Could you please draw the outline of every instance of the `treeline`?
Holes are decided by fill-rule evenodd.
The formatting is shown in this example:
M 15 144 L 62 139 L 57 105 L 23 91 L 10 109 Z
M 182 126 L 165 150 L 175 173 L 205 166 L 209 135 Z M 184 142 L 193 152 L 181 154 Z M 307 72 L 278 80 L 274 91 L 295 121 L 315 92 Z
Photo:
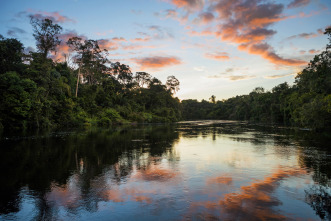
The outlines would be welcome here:
M 117 62 L 113 63 L 108 58 L 108 51 L 99 47 L 98 41 L 73 37 L 66 42 L 67 47 L 71 48 L 72 54 L 67 56 L 64 62 L 54 61 L 48 56 L 57 52 L 58 46 L 61 42 L 59 38 L 62 28 L 48 19 L 40 20 L 31 17 L 31 22 L 36 42 L 37 52 L 24 53 L 24 45 L 16 39 L 0 37 L 0 128 L 45 128 L 61 126 L 95 125 L 108 126 L 115 123 L 119 124 L 129 122 L 175 122 L 181 120 L 213 119 L 236 120 L 243 120 L 253 122 L 304 127 L 319 130 L 331 130 L 331 28 L 325 29 L 330 41 L 325 51 L 318 55 L 296 76 L 295 83 L 291 86 L 286 83 L 281 84 L 275 87 L 270 91 L 266 91 L 261 87 L 257 87 L 248 95 L 237 96 L 226 100 L 216 101 L 216 96 L 212 96 L 209 101 L 185 100 L 181 101 L 173 96 L 179 89 L 179 81 L 173 76 L 169 76 L 165 84 L 156 78 L 145 72 L 132 73 L 130 66 Z
M 181 119 L 180 103 L 178 98 L 174 98 L 174 94 L 179 88 L 179 81 L 173 76 L 169 76 L 165 84 L 156 78 L 145 72 L 132 73 L 129 66 L 118 62 L 114 63 L 108 60 L 108 52 L 99 47 L 98 41 L 74 37 L 69 39 L 66 45 L 72 49 L 72 55 L 63 62 L 56 62 L 49 58 L 50 53 L 56 53 L 57 47 L 61 42 L 58 37 L 63 28 L 48 19 L 40 20 L 31 17 L 31 22 L 37 44 L 37 52 L 24 53 L 24 48 L 22 43 L 16 39 L 0 37 L 0 128 L 46 128 L 60 126 L 70 126 L 98 124 L 107 126 L 114 123 L 137 122 L 173 122 Z M 67 65 L 70 59 L 71 66 Z
M 329 35 L 330 44 L 327 45 L 326 50 L 320 54 L 315 56 L 308 66 L 304 69 L 296 76 L 294 84 L 290 87 L 286 82 L 276 86 L 270 91 L 266 91 L 261 87 L 257 87 L 248 95 L 237 96 L 223 101 L 217 101 L 214 95 L 210 98 L 210 102 L 203 100 L 200 102 L 191 99 L 182 101 L 182 106 L 183 110 L 182 115 L 185 120 L 208 119 L 239 120 L 261 123 L 272 124 L 278 124 L 302 127 L 318 130 L 331 130 L 331 32 L 331 28 L 327 28 L 325 33 Z

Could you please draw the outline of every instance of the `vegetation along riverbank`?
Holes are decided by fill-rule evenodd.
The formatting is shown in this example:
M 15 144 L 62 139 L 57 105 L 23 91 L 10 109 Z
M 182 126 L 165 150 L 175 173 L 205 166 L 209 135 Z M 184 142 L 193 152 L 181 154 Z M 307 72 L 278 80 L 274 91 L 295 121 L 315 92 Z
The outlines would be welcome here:
M 108 58 L 108 51 L 100 48 L 97 40 L 72 37 L 65 43 L 71 48 L 72 54 L 66 56 L 66 61 L 62 62 L 57 61 L 50 56 L 62 52 L 57 50 L 57 46 L 61 43 L 57 36 L 62 32 L 62 27 L 48 19 L 39 20 L 35 18 L 30 18 L 38 51 L 25 53 L 23 44 L 16 39 L 0 37 L 0 128 L 4 129 L 23 128 L 48 128 L 62 126 L 70 127 L 84 125 L 93 125 L 106 126 L 131 122 L 175 122 L 181 120 L 214 119 L 235 120 L 244 120 L 253 122 L 281 124 L 309 128 L 316 130 L 331 130 L 331 28 L 327 28 L 325 32 L 329 37 L 329 43 L 324 51 L 314 57 L 307 67 L 297 74 L 294 84 L 282 83 L 268 91 L 261 87 L 255 88 L 250 94 L 237 96 L 226 100 L 217 101 L 216 96 L 212 95 L 209 101 L 204 100 L 200 101 L 190 99 L 181 101 L 174 95 L 179 89 L 180 81 L 174 76 L 169 76 L 165 84 L 147 72 L 132 72 L 129 66 L 118 62 L 111 62 Z

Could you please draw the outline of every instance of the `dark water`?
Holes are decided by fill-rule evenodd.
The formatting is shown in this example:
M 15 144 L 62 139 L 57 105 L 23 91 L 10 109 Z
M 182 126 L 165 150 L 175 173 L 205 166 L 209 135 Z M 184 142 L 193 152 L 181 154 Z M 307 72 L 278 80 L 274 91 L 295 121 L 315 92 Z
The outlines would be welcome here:
M 0 220 L 220 220 L 331 220 L 331 150 L 328 138 L 308 131 L 299 131 L 256 127 L 234 122 L 206 121 L 204 122 L 186 122 L 175 125 L 146 125 L 107 129 L 95 129 L 19 135 L 2 135 L 0 142 L 0 170 L 1 174 L 0 193 Z

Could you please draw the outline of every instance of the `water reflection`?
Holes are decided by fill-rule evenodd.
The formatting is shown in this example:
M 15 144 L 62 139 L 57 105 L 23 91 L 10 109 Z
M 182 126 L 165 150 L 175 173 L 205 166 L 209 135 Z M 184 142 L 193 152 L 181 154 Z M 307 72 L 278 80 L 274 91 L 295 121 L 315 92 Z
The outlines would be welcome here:
M 101 220 L 154 219 L 165 220 L 192 219 L 198 220 L 203 219 L 276 220 L 308 218 L 330 220 L 330 196 L 331 172 L 330 152 L 325 143 L 330 139 L 305 131 L 297 131 L 275 128 L 268 128 L 227 121 L 204 121 L 202 122 L 183 122 L 178 125 L 146 125 L 109 129 L 97 129 L 16 136 L 2 135 L 0 142 L 0 167 L 3 178 L 0 187 L 0 219 L 8 220 L 27 219 L 47 220 L 54 219 L 67 220 L 71 219 L 86 220 L 96 219 Z

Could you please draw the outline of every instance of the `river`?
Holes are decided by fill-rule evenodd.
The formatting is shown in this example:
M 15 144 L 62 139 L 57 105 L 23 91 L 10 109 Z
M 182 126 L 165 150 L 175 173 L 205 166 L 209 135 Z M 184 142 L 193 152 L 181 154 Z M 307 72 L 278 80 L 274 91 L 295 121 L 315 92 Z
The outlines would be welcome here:
M 330 138 L 312 132 L 250 125 L 243 122 L 219 121 L 193 121 L 167 125 L 139 125 L 116 127 L 110 129 L 96 128 L 46 132 L 31 132 L 18 135 L 2 134 L 0 141 L 0 220 L 314 220 L 331 220 L 331 157 Z

